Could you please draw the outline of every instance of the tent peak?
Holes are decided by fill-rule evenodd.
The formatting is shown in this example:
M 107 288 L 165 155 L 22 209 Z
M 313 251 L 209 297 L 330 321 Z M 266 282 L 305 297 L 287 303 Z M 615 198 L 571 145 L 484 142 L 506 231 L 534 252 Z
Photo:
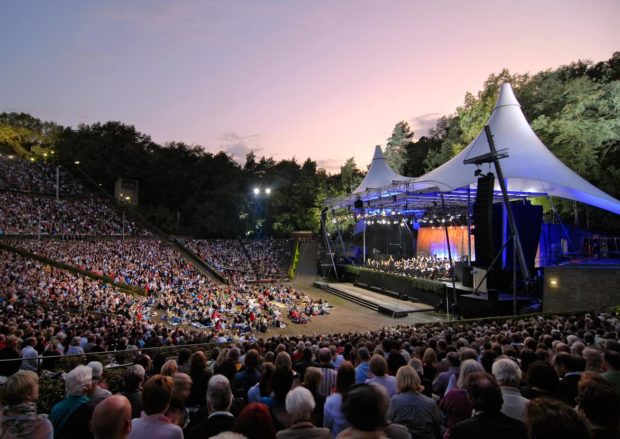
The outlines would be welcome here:
M 498 99 L 494 108 L 494 110 L 500 107 L 509 106 L 514 106 L 521 107 L 515 96 L 512 88 L 510 83 L 505 83 L 501 86 Z
M 376 145 L 374 154 L 373 155 L 373 159 L 371 160 L 385 159 L 382 149 L 380 145 Z

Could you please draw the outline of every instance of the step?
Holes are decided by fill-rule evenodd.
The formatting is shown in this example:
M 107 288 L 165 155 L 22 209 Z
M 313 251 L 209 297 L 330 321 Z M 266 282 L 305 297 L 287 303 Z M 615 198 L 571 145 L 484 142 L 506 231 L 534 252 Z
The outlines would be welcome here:
M 375 311 L 379 311 L 379 306 L 371 302 L 349 294 L 345 292 L 335 289 L 331 287 L 325 283 L 321 282 L 314 282 L 314 286 L 344 299 Z

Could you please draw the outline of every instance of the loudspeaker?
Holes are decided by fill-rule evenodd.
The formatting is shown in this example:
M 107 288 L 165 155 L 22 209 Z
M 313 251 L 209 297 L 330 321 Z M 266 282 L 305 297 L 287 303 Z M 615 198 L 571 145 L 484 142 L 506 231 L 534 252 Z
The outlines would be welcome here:
M 492 261 L 495 255 L 493 216 L 493 202 L 494 174 L 490 173 L 483 176 L 478 179 L 476 198 L 473 210 L 475 245 L 476 265 L 482 267 L 488 267 Z
M 474 287 L 473 280 L 473 275 L 471 270 L 466 264 L 463 270 L 463 277 L 462 281 L 461 281 L 464 287 Z

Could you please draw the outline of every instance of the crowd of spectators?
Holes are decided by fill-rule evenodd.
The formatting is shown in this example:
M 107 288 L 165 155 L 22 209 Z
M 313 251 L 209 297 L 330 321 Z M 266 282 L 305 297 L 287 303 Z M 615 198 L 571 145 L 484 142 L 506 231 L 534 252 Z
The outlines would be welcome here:
M 287 262 L 291 260 L 289 241 L 280 239 L 262 239 L 258 240 L 242 240 L 242 244 L 246 250 L 254 270 L 258 279 L 284 279 L 286 276 Z
M 387 259 L 374 259 L 368 258 L 366 267 L 379 271 L 398 274 L 411 277 L 431 279 L 434 280 L 450 280 L 452 273 L 449 260 L 446 258 L 425 256 L 408 258 L 395 259 L 391 256 Z
M 239 240 L 231 239 L 223 239 L 219 240 L 188 240 L 184 244 L 221 275 L 230 283 L 235 283 L 254 280 L 256 279 L 252 265 L 245 252 Z
M 45 194 L 56 194 L 56 167 L 42 160 L 31 161 L 25 160 L 15 156 L 5 155 L 0 155 L 0 190 L 9 190 Z M 59 191 L 60 195 L 80 196 L 84 195 L 86 191 L 82 185 L 70 174 L 64 168 L 59 167 Z
M 202 283 L 209 283 L 209 279 L 204 276 L 196 269 L 171 246 L 159 240 L 153 239 L 142 239 L 78 240 L 74 239 L 62 240 L 12 239 L 4 241 L 10 245 L 53 260 L 67 264 L 88 272 L 109 277 L 114 281 L 141 288 L 150 293 L 156 293 L 178 288 L 182 290 L 199 288 Z
M 116 282 L 143 289 L 152 308 L 152 318 L 157 322 L 162 321 L 173 326 L 191 325 L 195 328 L 243 334 L 254 332 L 265 332 L 270 328 L 284 327 L 287 316 L 296 323 L 293 310 L 307 310 L 312 314 L 314 307 L 307 295 L 289 285 L 272 283 L 266 284 L 247 284 L 240 282 L 233 285 L 220 285 L 201 273 L 171 247 L 157 240 L 7 240 L 6 243 L 28 251 L 93 273 L 107 276 Z M 13 256 L 5 261 L 4 268 L 27 281 L 36 282 L 28 268 L 32 265 L 41 268 L 41 263 L 25 263 L 22 257 Z M 48 271 L 42 269 L 38 275 L 47 281 Z M 115 309 L 100 307 L 101 311 L 114 313 Z M 65 276 L 70 276 L 65 271 L 55 270 Z M 311 304 L 310 309 L 303 304 Z
M 194 240 L 188 241 L 184 244 L 208 264 L 214 268 L 230 283 L 271 280 L 277 282 L 286 278 L 287 261 L 290 261 L 289 240 L 264 239 L 260 240 L 238 240 L 228 239 L 226 240 Z
M 62 199 L 58 201 L 53 197 L 30 195 L 8 192 L 0 192 L 0 233 L 10 234 L 81 235 L 144 235 L 148 233 L 128 218 L 124 218 L 113 208 L 102 199 L 94 198 Z
M 116 396 L 106 390 L 106 369 L 95 361 L 75 368 L 65 376 L 66 397 L 52 408 L 49 418 L 36 413 L 37 371 L 23 366 L 8 377 L 4 391 L 3 431 L 38 431 L 45 438 L 53 430 L 56 437 L 119 437 L 201 438 L 206 437 L 289 438 L 306 437 L 331 438 L 523 438 L 618 438 L 620 417 L 620 320 L 614 315 L 601 313 L 572 316 L 535 317 L 494 322 L 461 322 L 392 327 L 370 332 L 297 337 L 274 337 L 212 346 L 207 351 L 182 348 L 172 356 L 150 355 L 137 347 Z

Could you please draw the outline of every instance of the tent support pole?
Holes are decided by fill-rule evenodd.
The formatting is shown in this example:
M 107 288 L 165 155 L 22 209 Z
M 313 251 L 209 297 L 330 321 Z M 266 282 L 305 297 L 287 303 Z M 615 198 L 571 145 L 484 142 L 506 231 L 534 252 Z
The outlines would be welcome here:
M 363 218 L 363 263 L 363 267 L 367 266 L 366 265 L 366 231 L 367 223 L 366 218 Z
M 446 241 L 448 249 L 449 262 L 451 271 L 452 291 L 452 295 L 453 303 L 456 304 L 456 296 L 455 277 L 455 273 L 453 261 L 451 253 L 451 248 L 449 238 L 448 227 L 448 223 L 444 222 L 444 229 L 446 237 Z M 445 203 L 443 193 L 441 193 L 442 212 L 444 217 L 444 221 L 445 221 L 446 215 Z M 447 300 L 446 306 L 448 306 L 448 302 Z
M 513 257 L 512 255 L 513 261 L 513 315 L 517 316 L 517 274 L 516 249 L 516 245 L 514 245 L 514 239 L 513 242 Z
M 509 224 L 514 241 L 513 245 L 516 247 L 517 254 L 524 281 L 527 282 L 530 278 L 521 243 L 516 225 L 512 208 L 508 195 L 506 186 L 499 160 L 497 157 L 497 152 L 489 125 L 485 125 L 484 129 L 486 134 L 493 158 L 493 161 L 497 174 L 502 193 L 504 204 L 507 210 Z
M 471 260 L 472 262 L 472 254 L 471 231 L 471 188 L 468 184 L 467 197 L 467 229 L 468 235 L 467 233 L 468 243 L 468 266 L 471 270 L 472 265 Z
M 338 280 L 338 275 L 336 267 L 334 258 L 334 254 L 332 251 L 329 239 L 327 228 L 326 214 L 326 210 L 325 208 L 321 214 L 321 220 L 323 232 L 323 238 L 325 243 L 328 250 L 328 253 L 331 259 L 332 266 L 337 282 Z M 329 272 L 328 275 L 329 277 Z

